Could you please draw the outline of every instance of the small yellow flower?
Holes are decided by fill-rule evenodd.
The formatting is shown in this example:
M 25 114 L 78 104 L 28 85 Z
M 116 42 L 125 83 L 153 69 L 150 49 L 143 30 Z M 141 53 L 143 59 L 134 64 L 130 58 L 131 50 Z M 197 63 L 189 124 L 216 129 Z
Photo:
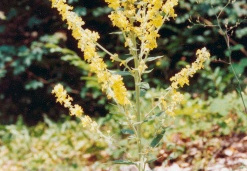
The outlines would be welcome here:
M 86 115 L 80 118 L 82 123 L 83 127 L 89 127 L 91 131 L 96 132 L 94 131 L 98 130 L 98 126 L 99 127 L 97 123 L 91 119 L 88 115 Z
M 83 111 L 82 107 L 77 104 L 75 105 L 74 106 L 70 108 L 70 114 L 73 115 L 77 116 L 78 117 L 82 116 L 83 112 Z
M 165 108 L 163 109 L 167 108 L 167 103 L 162 97 L 160 100 L 163 108 Z
M 142 60 L 139 65 L 138 67 L 138 71 L 141 76 L 143 72 L 148 68 L 145 63 L 144 60 Z
M 66 107 L 71 105 L 72 98 L 69 96 L 67 94 L 66 90 L 64 90 L 63 86 L 60 84 L 59 84 L 55 86 L 52 92 L 53 95 L 54 93 L 57 99 L 57 103 L 58 102 L 61 104 L 66 106 Z

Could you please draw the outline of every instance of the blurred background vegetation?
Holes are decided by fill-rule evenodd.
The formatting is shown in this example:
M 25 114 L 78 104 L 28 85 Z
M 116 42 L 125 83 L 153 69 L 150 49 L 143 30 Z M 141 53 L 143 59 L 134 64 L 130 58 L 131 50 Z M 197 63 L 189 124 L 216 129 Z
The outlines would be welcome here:
M 108 103 L 100 91 L 97 83 L 94 78 L 88 71 L 88 66 L 84 63 L 77 64 L 82 54 L 77 47 L 76 43 L 55 9 L 51 9 L 49 1 L 45 1 L 33 0 L 35 1 L 22 0 L 14 1 L 2 0 L 0 10 L 6 16 L 1 20 L 0 31 L 0 82 L 1 86 L 0 93 L 0 103 L 5 105 L 0 106 L 0 115 L 2 123 L 14 123 L 19 115 L 23 116 L 25 121 L 30 124 L 34 124 L 41 120 L 45 114 L 52 118 L 56 119 L 60 115 L 68 112 L 56 104 L 50 92 L 55 83 L 60 82 L 64 84 L 77 102 L 83 106 L 91 106 L 85 109 L 88 114 L 100 116 L 107 114 L 105 107 Z M 188 1 L 181 1 L 177 9 L 178 16 L 176 19 L 166 23 L 162 28 L 160 32 L 159 47 L 150 55 L 165 55 L 165 57 L 159 60 L 154 63 L 150 63 L 150 69 L 154 69 L 152 73 L 148 74 L 145 79 L 150 82 L 151 87 L 160 87 L 165 88 L 169 82 L 169 78 L 181 68 L 195 60 L 195 53 L 196 49 L 206 46 L 210 51 L 212 55 L 212 60 L 210 65 L 193 79 L 191 86 L 187 87 L 186 91 L 208 98 L 210 96 L 214 97 L 221 93 L 225 93 L 235 89 L 236 85 L 228 65 L 222 62 L 217 62 L 213 60 L 221 59 L 228 63 L 226 42 L 225 44 L 223 36 L 219 33 L 219 29 L 215 27 L 204 27 L 200 25 L 194 25 L 188 21 L 215 24 L 216 20 L 215 14 L 225 5 L 227 1 L 215 0 L 213 9 L 208 3 L 199 3 L 194 0 Z M 111 24 L 107 16 L 111 11 L 103 1 L 97 0 L 98 1 L 69 0 L 68 3 L 74 6 L 74 10 L 86 21 L 86 27 L 99 32 L 101 36 L 100 43 L 104 45 L 108 50 L 122 54 L 122 59 L 127 52 L 123 47 L 123 40 L 116 35 L 110 33 L 117 31 Z M 234 29 L 230 40 L 232 45 L 234 66 L 241 77 L 242 82 L 246 84 L 246 78 L 245 78 L 247 63 L 247 53 L 246 48 L 247 36 L 246 22 L 245 18 L 247 14 L 245 1 L 237 1 L 233 5 L 229 5 L 224 11 L 220 22 L 233 26 L 237 23 L 241 23 Z M 113 64 L 108 60 L 109 68 L 118 68 Z M 127 82 L 127 86 L 131 89 L 134 85 L 130 82 Z
M 45 140 L 40 143 L 42 147 L 50 139 L 45 134 L 54 135 L 46 132 L 51 132 L 62 137 L 53 141 L 63 142 L 65 152 L 71 152 L 71 156 L 65 157 L 69 164 L 76 168 L 82 163 L 71 158 L 77 158 L 77 152 L 74 147 L 81 152 L 90 152 L 90 148 L 96 141 L 86 147 L 82 144 L 71 143 L 69 139 L 73 137 L 79 141 L 82 135 L 90 136 L 87 131 L 77 134 L 80 130 L 74 125 L 77 123 L 67 118 L 68 111 L 60 105 L 55 103 L 55 98 L 51 95 L 51 91 L 55 84 L 62 83 L 73 98 L 75 102 L 84 107 L 86 113 L 95 117 L 104 117 L 110 128 L 115 126 L 118 133 L 117 118 L 110 116 L 114 121 L 110 121 L 108 113 L 114 113 L 113 107 L 102 93 L 95 77 L 89 71 L 89 66 L 80 59 L 84 55 L 77 47 L 77 42 L 72 38 L 71 33 L 55 9 L 52 9 L 49 0 L 1 0 L 0 5 L 0 124 L 2 124 L 0 135 L 1 139 L 0 144 L 9 144 L 8 148 L 0 150 L 2 155 L 15 151 L 17 153 L 23 147 L 15 147 L 15 140 L 20 140 L 20 135 L 26 135 L 21 143 L 25 143 L 25 138 L 34 143 L 36 139 L 45 136 Z M 166 88 L 169 84 L 169 78 L 185 66 L 195 60 L 195 53 L 198 48 L 207 47 L 212 55 L 210 63 L 191 80 L 191 84 L 182 90 L 188 92 L 187 99 L 177 112 L 177 119 L 181 119 L 184 123 L 176 128 L 177 132 L 181 131 L 187 136 L 193 135 L 198 136 L 204 131 L 211 131 L 212 127 L 219 131 L 219 135 L 228 135 L 234 132 L 246 130 L 247 118 L 243 111 L 243 106 L 236 92 L 237 82 L 228 64 L 229 60 L 229 51 L 223 36 L 218 27 L 204 27 L 202 23 L 210 25 L 218 24 L 215 16 L 225 5 L 228 0 L 214 0 L 212 6 L 207 1 L 193 0 L 182 0 L 176 8 L 178 17 L 165 24 L 160 31 L 160 37 L 158 41 L 159 47 L 150 53 L 154 56 L 164 55 L 164 57 L 154 62 L 150 62 L 149 69 L 154 69 L 151 73 L 144 76 L 145 80 L 149 82 L 152 88 L 144 94 L 145 99 L 153 91 Z M 220 18 L 220 25 L 234 28 L 229 33 L 232 52 L 233 65 L 241 81 L 241 88 L 246 91 L 247 57 L 247 6 L 245 0 L 238 0 L 225 8 Z M 100 42 L 105 48 L 112 52 L 121 54 L 120 58 L 125 58 L 128 52 L 123 45 L 123 38 L 115 34 L 108 34 L 118 31 L 111 23 L 107 16 L 111 11 L 103 0 L 67 0 L 74 7 L 74 11 L 80 15 L 86 23 L 85 27 L 97 31 L 101 35 Z M 105 59 L 110 69 L 124 69 L 112 63 L 106 55 Z M 133 84 L 130 77 L 125 77 L 127 89 L 133 89 Z M 90 156 L 90 161 L 96 161 L 104 158 L 106 154 L 99 154 L 103 156 Z M 24 156 L 29 154 L 28 150 L 18 154 Z M 64 161 L 60 160 L 59 167 L 65 167 Z M 52 147 L 55 155 L 61 150 Z M 229 118 L 234 121 L 230 124 L 225 121 Z M 28 167 L 29 162 L 22 164 L 23 168 Z M 48 152 L 42 151 L 41 156 L 48 155 Z M 112 157 L 117 159 L 121 152 Z M 104 145 L 98 144 L 100 150 Z M 245 93 L 243 100 L 247 101 Z M 58 162 L 56 156 L 53 162 Z M 62 140 L 67 138 L 66 143 Z M 69 133 L 65 131 L 70 128 Z M 6 161 L 11 160 L 7 157 Z

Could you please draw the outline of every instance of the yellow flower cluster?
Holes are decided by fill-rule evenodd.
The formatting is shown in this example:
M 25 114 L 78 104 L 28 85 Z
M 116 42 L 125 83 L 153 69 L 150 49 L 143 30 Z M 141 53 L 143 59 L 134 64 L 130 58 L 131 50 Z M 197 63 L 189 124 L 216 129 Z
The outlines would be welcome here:
M 146 51 L 152 50 L 157 47 L 156 40 L 159 36 L 158 32 L 165 20 L 169 20 L 170 17 L 177 17 L 174 11 L 174 7 L 178 4 L 178 0 L 167 0 L 166 2 L 159 0 L 145 0 L 141 1 L 133 0 L 126 0 L 122 1 L 118 0 L 104 0 L 108 3 L 109 7 L 113 8 L 114 10 L 109 16 L 113 23 L 113 25 L 118 27 L 125 33 L 126 39 L 126 45 L 131 47 L 131 41 L 128 41 L 132 35 L 128 33 L 132 32 L 135 33 L 135 36 L 138 37 L 142 44 L 142 48 Z
M 54 88 L 52 92 L 52 94 L 55 94 L 56 99 L 57 97 L 57 102 L 58 102 L 62 105 L 64 105 L 64 107 L 68 108 L 70 112 L 70 115 L 74 115 L 78 117 L 82 116 L 83 112 L 83 109 L 78 104 L 74 105 L 72 105 L 71 101 L 73 100 L 72 97 L 70 97 L 67 93 L 67 92 L 63 87 L 61 84 L 57 84 Z
M 164 97 L 160 97 L 159 101 L 166 113 L 170 115 L 174 115 L 174 111 L 177 107 L 177 105 L 181 103 L 183 99 L 183 95 L 175 90 L 179 88 L 179 87 L 183 87 L 185 83 L 186 84 L 189 85 L 189 77 L 193 77 L 193 76 L 196 72 L 198 70 L 203 68 L 203 63 L 210 58 L 210 53 L 205 49 L 207 48 L 203 48 L 198 50 L 197 49 L 196 56 L 197 54 L 197 58 L 195 62 L 190 66 L 189 65 L 184 68 L 178 73 L 170 79 L 172 81 L 171 88 L 171 93 L 168 93 L 172 96 L 171 97 L 169 104 L 165 99 Z
M 122 105 L 126 105 L 130 103 L 130 102 L 126 96 L 127 92 L 126 87 L 125 89 L 124 84 L 122 81 L 122 77 L 118 75 L 112 75 L 107 69 L 107 67 L 103 60 L 100 57 L 96 51 L 96 43 L 99 38 L 98 32 L 94 32 L 87 29 L 83 29 L 82 27 L 84 23 L 80 17 L 76 13 L 71 10 L 74 8 L 66 4 L 66 0 L 51 0 L 53 8 L 57 8 L 62 17 L 62 19 L 67 21 L 68 27 L 72 31 L 72 35 L 78 42 L 78 46 L 84 53 L 84 59 L 89 63 L 92 72 L 96 73 L 99 82 L 102 86 L 102 90 L 107 93 L 108 98 L 113 98 L 118 104 Z M 113 8 L 118 1 L 111 2 Z
M 126 102 L 128 103 L 126 104 L 131 103 L 127 101 L 129 99 L 125 98 L 127 97 L 127 92 L 122 80 L 124 79 L 119 75 L 112 75 L 111 79 L 112 81 L 112 87 L 116 100 L 117 98 L 120 104 L 122 103 L 126 103 Z
M 91 131 L 95 132 L 99 130 L 99 126 L 96 122 L 91 119 L 92 118 L 87 115 L 84 116 L 80 118 L 82 123 L 83 127 L 87 127 L 90 128 Z
M 204 48 L 197 50 L 196 55 L 197 55 L 197 59 L 196 60 L 191 66 L 187 65 L 186 68 L 184 68 L 178 73 L 174 76 L 170 78 L 170 81 L 172 81 L 171 87 L 174 89 L 177 89 L 179 87 L 183 87 L 185 83 L 186 84 L 189 85 L 189 77 L 193 77 L 194 74 L 199 70 L 203 68 L 203 63 L 210 58 L 210 54 L 204 46 Z
M 72 105 L 71 101 L 73 101 L 72 97 L 69 96 L 66 91 L 61 84 L 57 84 L 54 88 L 52 92 L 52 94 L 55 94 L 56 99 L 57 97 L 57 102 L 58 102 L 63 105 L 64 105 L 64 107 L 68 108 L 70 112 L 70 115 L 73 115 L 79 117 L 81 120 L 83 127 L 89 127 L 91 131 L 96 131 L 98 128 L 98 124 L 94 121 L 92 121 L 92 120 L 88 115 L 82 116 L 84 112 L 83 111 L 82 107 L 77 104 L 73 105 Z

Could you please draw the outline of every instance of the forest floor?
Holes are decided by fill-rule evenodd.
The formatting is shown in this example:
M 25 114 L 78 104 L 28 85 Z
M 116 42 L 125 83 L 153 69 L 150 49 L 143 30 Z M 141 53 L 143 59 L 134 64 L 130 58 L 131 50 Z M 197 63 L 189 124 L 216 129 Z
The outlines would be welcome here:
M 208 138 L 192 141 L 189 139 L 183 139 L 178 135 L 174 135 L 174 140 L 177 145 L 181 147 L 185 147 L 183 154 L 179 155 L 176 159 L 170 159 L 169 156 L 174 155 L 174 151 L 165 150 L 165 144 L 163 149 L 161 149 L 158 158 L 157 162 L 156 160 L 152 169 L 153 171 L 247 171 L 247 134 L 234 134 L 230 136 L 217 137 L 209 139 Z M 120 171 L 137 171 L 137 169 L 133 166 L 123 166 Z M 151 169 L 147 167 L 147 171 Z

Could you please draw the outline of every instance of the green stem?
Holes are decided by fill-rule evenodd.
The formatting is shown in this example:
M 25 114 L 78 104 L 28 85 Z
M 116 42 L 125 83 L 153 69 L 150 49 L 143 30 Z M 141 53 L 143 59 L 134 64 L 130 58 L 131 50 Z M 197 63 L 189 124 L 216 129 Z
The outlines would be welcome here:
M 139 171 L 142 171 L 142 145 L 141 138 L 142 140 L 141 129 L 141 123 L 140 125 L 141 120 L 140 103 L 140 85 L 139 87 L 140 81 L 140 77 L 138 71 L 135 74 L 135 84 L 136 100 L 136 112 L 137 122 L 140 124 L 137 124 L 137 137 L 138 153 L 138 161 L 139 159 L 138 167 Z M 138 60 L 135 60 L 135 66 L 138 65 Z
M 144 171 L 142 160 L 143 156 L 142 155 L 142 141 L 141 126 L 141 122 L 142 120 L 140 108 L 141 107 L 140 102 L 140 88 L 141 76 L 138 71 L 139 70 L 135 70 L 134 78 L 135 84 L 136 102 L 136 110 L 137 126 L 137 136 L 138 154 L 138 170 L 140 171 Z M 139 60 L 138 55 L 136 50 L 133 50 L 131 52 L 134 57 L 134 61 L 135 69 L 137 69 L 139 65 Z M 131 36 L 131 37 L 134 47 L 134 49 L 136 49 L 136 39 L 134 35 Z

